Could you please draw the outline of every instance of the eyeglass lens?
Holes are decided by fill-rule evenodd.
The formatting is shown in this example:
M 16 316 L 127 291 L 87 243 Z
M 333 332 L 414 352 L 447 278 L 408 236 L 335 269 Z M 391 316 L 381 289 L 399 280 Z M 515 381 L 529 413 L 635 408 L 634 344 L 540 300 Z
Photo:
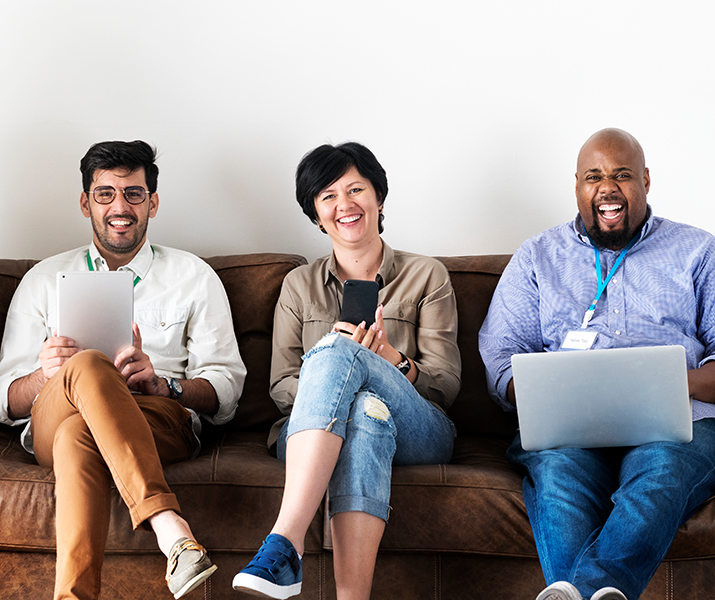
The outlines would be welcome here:
M 131 186 L 123 189 L 122 191 L 127 202 L 131 204 L 140 204 L 146 199 L 146 190 L 140 186 Z M 114 200 L 117 190 L 111 186 L 100 186 L 93 190 L 95 201 L 101 204 L 109 204 Z

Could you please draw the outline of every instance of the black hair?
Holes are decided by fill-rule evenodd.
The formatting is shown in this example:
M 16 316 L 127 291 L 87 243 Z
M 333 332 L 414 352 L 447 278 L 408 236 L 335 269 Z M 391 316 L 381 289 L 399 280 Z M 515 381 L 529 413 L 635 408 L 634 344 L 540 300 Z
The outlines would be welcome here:
M 376 192 L 378 204 L 381 208 L 388 193 L 387 174 L 374 155 L 367 147 L 355 142 L 347 142 L 336 146 L 328 144 L 322 145 L 307 153 L 301 160 L 296 171 L 296 198 L 303 211 L 311 220 L 314 224 L 318 224 L 315 206 L 315 199 L 321 191 L 339 179 L 354 166 L 361 176 L 369 180 Z M 378 224 L 379 233 L 383 232 L 383 215 L 380 214 Z
M 159 167 L 155 164 L 156 158 L 156 149 L 143 141 L 137 140 L 132 142 L 114 141 L 100 142 L 92 145 L 80 162 L 80 169 L 82 176 L 83 191 L 89 192 L 96 170 L 108 170 L 120 168 L 127 168 L 131 173 L 143 168 L 149 194 L 157 191 Z

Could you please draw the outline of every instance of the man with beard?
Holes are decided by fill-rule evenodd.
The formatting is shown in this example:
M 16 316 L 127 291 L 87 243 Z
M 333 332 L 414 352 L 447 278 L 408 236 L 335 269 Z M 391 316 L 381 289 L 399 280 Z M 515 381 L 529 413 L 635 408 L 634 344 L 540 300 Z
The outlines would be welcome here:
M 83 215 L 91 220 L 94 236 L 90 245 L 41 261 L 25 275 L 10 305 L 0 355 L 0 423 L 25 426 L 21 441 L 41 465 L 53 467 L 55 473 L 57 554 L 55 598 L 96 599 L 100 594 L 100 576 L 110 519 L 110 485 L 113 481 L 128 508 L 134 529 L 154 530 L 160 550 L 168 557 L 167 586 L 178 599 L 207 579 L 216 568 L 196 540 L 164 478 L 162 466 L 191 458 L 199 452 L 200 416 L 217 425 L 234 417 L 246 372 L 238 351 L 227 298 L 219 278 L 205 262 L 185 252 L 148 243 L 146 235 L 148 222 L 158 210 L 156 151 L 143 141 L 98 143 L 91 147 L 80 163 L 83 185 L 80 204 Z M 113 358 L 94 350 L 81 350 L 73 340 L 56 335 L 56 274 L 60 271 L 130 271 L 134 279 L 134 344 Z
M 654 216 L 646 200 L 651 180 L 640 143 L 623 130 L 607 129 L 595 133 L 579 151 L 575 186 L 579 213 L 574 221 L 545 231 L 525 242 L 512 258 L 499 283 L 480 334 L 480 347 L 492 396 L 507 411 L 516 406 L 510 358 L 517 353 L 559 351 L 572 330 L 592 332 L 592 348 L 680 344 L 686 348 L 689 392 L 693 398 L 693 441 L 688 444 L 660 442 L 625 448 L 524 451 L 518 434 L 508 451 L 508 459 L 525 471 L 523 494 L 547 585 L 536 600 L 637 600 L 665 555 L 680 525 L 715 491 L 715 361 L 715 353 L 715 238 L 701 230 Z

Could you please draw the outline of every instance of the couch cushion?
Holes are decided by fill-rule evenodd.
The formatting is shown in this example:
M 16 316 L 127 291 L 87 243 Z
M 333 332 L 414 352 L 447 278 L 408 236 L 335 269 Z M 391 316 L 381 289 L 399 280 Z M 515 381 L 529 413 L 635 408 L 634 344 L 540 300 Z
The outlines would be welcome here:
M 394 468 L 391 500 L 392 512 L 381 545 L 382 549 L 391 551 L 406 550 L 477 553 L 481 554 L 536 557 L 536 551 L 521 492 L 522 477 L 510 466 L 505 457 L 507 442 L 501 440 L 469 437 L 457 438 L 451 463 L 447 465 L 426 465 Z
M 165 467 L 166 478 L 195 534 L 207 547 L 233 552 L 255 552 L 277 517 L 283 492 L 285 465 L 266 451 L 266 433 L 224 431 L 206 443 L 198 458 Z M 55 523 L 54 478 L 52 469 L 36 465 L 33 458 L 20 447 L 18 428 L 0 427 L 0 549 L 55 551 Z M 132 531 L 128 510 L 113 485 L 110 528 L 106 553 L 158 553 L 154 535 L 143 531 Z M 318 553 L 322 548 L 323 512 L 322 506 L 314 518 L 306 538 L 306 552 Z

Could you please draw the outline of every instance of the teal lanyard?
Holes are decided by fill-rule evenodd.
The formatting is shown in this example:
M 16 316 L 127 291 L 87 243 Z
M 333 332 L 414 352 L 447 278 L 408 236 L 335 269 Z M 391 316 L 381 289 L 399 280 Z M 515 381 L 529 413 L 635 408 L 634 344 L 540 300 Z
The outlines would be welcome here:
M 591 304 L 584 314 L 583 321 L 581 327 L 583 329 L 587 328 L 589 322 L 593 316 L 598 302 L 613 276 L 623 261 L 627 253 L 634 245 L 638 238 L 638 234 L 633 238 L 626 247 L 622 250 L 604 281 L 602 277 L 602 273 L 599 249 L 586 234 L 594 247 L 598 286 L 597 292 Z
M 95 270 L 94 266 L 90 257 L 90 253 L 88 249 L 86 256 L 88 267 L 91 272 L 94 272 Z M 133 284 L 134 288 L 141 280 L 141 277 L 137 276 L 136 276 L 134 280 Z M 154 256 L 154 250 L 152 246 L 151 248 L 152 252 L 152 256 Z

